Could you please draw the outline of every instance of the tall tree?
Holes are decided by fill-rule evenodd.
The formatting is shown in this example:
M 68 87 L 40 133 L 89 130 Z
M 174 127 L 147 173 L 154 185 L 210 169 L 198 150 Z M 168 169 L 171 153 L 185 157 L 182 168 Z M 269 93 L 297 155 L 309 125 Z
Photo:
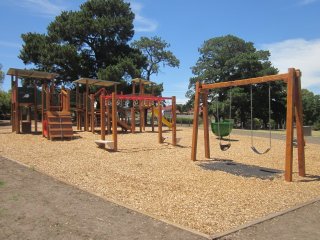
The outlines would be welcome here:
M 5 75 L 3 71 L 2 70 L 2 64 L 0 64 L 0 89 L 1 89 L 4 79 Z
M 199 50 L 200 56 L 195 66 L 192 67 L 192 72 L 195 76 L 190 78 L 189 89 L 186 95 L 190 99 L 194 97 L 195 84 L 197 81 L 208 84 L 235 80 L 240 79 L 255 77 L 277 73 L 277 69 L 272 66 L 269 60 L 270 55 L 269 51 L 257 50 L 254 46 L 252 42 L 247 42 L 235 36 L 228 35 L 225 36 L 213 38 L 206 41 Z M 245 123 L 249 115 L 250 97 L 250 86 L 232 89 L 233 99 L 232 105 L 233 115 L 239 117 L 238 121 Z M 258 117 L 262 118 L 266 123 L 268 114 L 267 115 L 268 101 L 261 101 L 260 95 L 265 97 L 268 91 L 265 85 L 255 87 L 254 92 L 255 101 L 259 103 L 259 108 L 257 108 Z M 218 89 L 209 93 L 209 101 L 213 101 L 217 97 L 219 102 L 227 101 L 229 97 L 229 89 Z M 215 110 L 215 106 L 212 104 L 212 114 Z M 274 88 L 283 88 L 279 84 Z M 226 115 L 228 107 L 224 107 Z
M 180 62 L 171 51 L 167 49 L 171 46 L 167 42 L 163 40 L 159 37 L 155 36 L 150 38 L 146 37 L 142 37 L 138 40 L 134 41 L 132 44 L 133 47 L 140 50 L 144 55 L 147 59 L 147 64 L 143 66 L 143 71 L 142 75 L 148 80 L 150 80 L 150 76 L 153 74 L 157 75 L 160 69 L 160 65 L 162 64 L 162 66 L 179 67 Z
M 145 64 L 145 59 L 138 50 L 131 48 L 128 43 L 134 35 L 133 25 L 134 15 L 130 8 L 130 4 L 126 3 L 122 0 L 89 0 L 82 4 L 79 11 L 64 11 L 49 25 L 47 34 L 30 33 L 22 34 L 24 44 L 19 56 L 25 64 L 34 64 L 38 70 L 42 70 L 60 73 L 60 81 L 69 82 L 74 80 L 81 76 L 86 77 L 97 77 L 99 71 L 102 71 L 101 75 L 110 80 L 120 80 L 120 78 L 128 75 L 133 76 L 139 76 L 141 67 Z
M 320 122 L 320 95 L 317 95 L 310 91 L 306 89 L 302 89 L 302 98 L 303 110 L 304 124 L 307 125 L 312 125 L 316 122 Z

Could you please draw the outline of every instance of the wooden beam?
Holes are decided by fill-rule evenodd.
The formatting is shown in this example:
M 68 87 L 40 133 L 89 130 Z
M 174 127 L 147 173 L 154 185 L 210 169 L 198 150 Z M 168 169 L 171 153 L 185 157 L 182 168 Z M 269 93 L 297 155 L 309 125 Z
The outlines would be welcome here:
M 109 107 L 110 100 L 108 99 L 106 100 L 106 104 L 107 120 L 107 133 L 110 134 L 111 132 L 111 123 L 110 119 L 112 118 L 112 110 L 110 113 L 110 105 Z M 111 98 L 111 102 L 112 104 L 112 100 Z
M 16 133 L 20 134 L 20 114 L 19 103 L 18 94 L 19 96 L 18 91 L 18 78 L 19 77 L 15 76 L 15 129 Z
M 88 113 L 89 115 L 88 108 L 88 101 L 89 89 L 88 80 L 86 80 L 86 89 L 84 98 L 85 102 L 84 101 L 85 111 L 85 131 L 88 131 L 89 129 L 89 118 Z
M 135 133 L 135 109 L 133 105 L 131 108 L 131 132 L 134 133 Z
M 276 75 L 272 75 L 260 77 L 252 78 L 247 79 L 230 81 L 226 82 L 222 82 L 210 84 L 204 84 L 200 87 L 203 89 L 213 89 L 230 87 L 246 85 L 263 83 L 267 82 L 276 81 L 282 80 L 286 82 L 288 78 L 288 74 L 280 74 Z
M 286 152 L 285 157 L 286 155 L 285 164 L 285 180 L 291 182 L 292 180 L 292 176 L 293 154 L 293 134 L 294 112 L 294 102 L 295 80 L 295 71 L 292 67 L 291 69 L 290 67 L 288 75 L 287 88 L 287 103 L 286 124 Z
M 95 101 L 94 94 L 90 94 L 90 100 L 91 116 L 91 132 L 94 133 L 95 131 L 95 121 L 94 123 L 95 116 L 94 101 Z
M 208 91 L 207 90 L 201 93 L 202 97 L 203 115 L 203 122 L 204 134 L 204 138 L 205 156 L 206 158 L 210 158 L 210 154 L 209 139 L 209 131 L 208 114 L 208 104 L 207 100 L 208 95 Z
M 299 176 L 305 177 L 305 157 L 304 149 L 305 141 L 304 143 L 303 122 L 303 108 L 302 104 L 301 87 L 301 73 L 298 69 L 295 73 L 295 112 L 296 128 L 297 134 L 298 154 L 298 168 Z
M 172 98 L 172 145 L 175 146 L 177 145 L 176 130 L 176 98 L 174 95 Z
M 158 141 L 159 143 L 163 143 L 162 130 L 162 110 L 161 101 L 158 101 Z
M 100 118 L 101 134 L 101 140 L 105 140 L 105 136 L 106 128 L 105 130 L 106 114 L 106 109 L 105 107 L 106 101 L 104 93 L 103 92 L 100 96 Z
M 34 82 L 34 117 L 35 127 L 34 125 L 35 129 L 35 133 L 39 132 L 38 131 L 37 126 L 38 119 L 37 118 L 37 89 L 36 82 Z
M 117 142 L 117 107 L 116 92 L 112 93 L 112 133 L 114 144 L 114 151 L 117 151 L 118 147 Z
M 199 109 L 200 87 L 200 83 L 198 82 L 196 82 L 195 96 L 194 105 L 193 125 L 192 143 L 191 160 L 196 161 L 197 148 L 198 132 L 199 114 Z

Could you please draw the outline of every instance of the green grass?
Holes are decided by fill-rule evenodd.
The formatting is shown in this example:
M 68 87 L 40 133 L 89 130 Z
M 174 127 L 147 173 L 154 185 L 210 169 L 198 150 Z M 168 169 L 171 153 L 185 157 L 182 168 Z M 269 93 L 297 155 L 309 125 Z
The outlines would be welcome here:
M 1 180 L 0 181 L 0 187 L 3 187 L 5 184 L 5 182 Z

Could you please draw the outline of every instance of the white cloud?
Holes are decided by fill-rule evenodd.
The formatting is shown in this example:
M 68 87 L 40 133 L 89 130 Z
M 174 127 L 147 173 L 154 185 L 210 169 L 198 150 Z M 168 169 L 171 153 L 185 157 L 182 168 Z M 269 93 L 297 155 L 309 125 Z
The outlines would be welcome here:
M 312 90 L 320 88 L 320 63 L 319 59 L 320 53 L 320 39 L 309 40 L 301 39 L 290 39 L 285 41 L 269 44 L 263 45 L 263 49 L 269 50 L 271 53 L 270 59 L 273 65 L 279 69 L 280 73 L 284 73 L 288 71 L 288 67 L 289 68 L 293 67 L 302 71 L 302 87 Z
M 62 2 L 60 1 L 46 0 L 12 0 L 11 3 L 31 11 L 36 14 L 38 14 L 42 16 L 45 16 L 50 17 L 59 15 L 62 11 L 66 9 L 66 7 L 60 3 Z
M 300 0 L 299 5 L 308 5 L 313 3 L 319 0 Z
M 0 41 L 0 47 L 4 47 L 8 48 L 6 47 L 13 48 L 21 48 L 22 45 L 18 43 L 11 42 L 5 41 Z
M 157 23 L 154 21 L 150 19 L 146 18 L 141 15 L 141 12 L 143 8 L 143 6 L 141 3 L 129 1 L 132 10 L 135 14 L 135 18 L 134 23 L 135 27 L 135 31 L 140 32 L 152 32 L 156 30 L 157 28 Z

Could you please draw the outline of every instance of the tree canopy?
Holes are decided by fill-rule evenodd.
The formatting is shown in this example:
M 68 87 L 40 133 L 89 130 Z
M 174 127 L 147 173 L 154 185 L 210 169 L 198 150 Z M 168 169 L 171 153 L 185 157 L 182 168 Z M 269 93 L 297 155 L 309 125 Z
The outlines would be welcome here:
M 167 50 L 171 45 L 159 37 L 156 36 L 151 38 L 146 37 L 142 37 L 138 40 L 134 41 L 132 44 L 133 47 L 141 51 L 147 59 L 147 64 L 144 65 L 143 70 L 144 70 L 142 74 L 145 79 L 150 80 L 150 76 L 153 74 L 158 74 L 160 67 L 161 62 L 163 66 L 179 67 L 180 62 L 171 51 Z
M 192 99 L 194 95 L 195 83 L 198 81 L 205 84 L 222 82 L 273 74 L 279 72 L 274 68 L 269 60 L 270 52 L 263 50 L 257 50 L 252 42 L 247 42 L 233 35 L 212 38 L 204 42 L 199 50 L 200 56 L 195 66 L 192 67 L 192 72 L 195 76 L 190 79 L 189 84 L 189 89 L 186 96 Z M 218 89 L 209 93 L 209 101 L 213 103 L 216 98 L 220 105 L 219 109 L 226 115 L 229 108 L 229 91 L 232 91 L 232 117 L 238 121 L 245 124 L 250 114 L 250 86 L 244 86 L 246 87 L 227 89 Z M 268 86 L 264 84 L 254 86 L 253 96 L 254 100 L 254 109 L 259 109 L 256 113 L 256 117 L 261 118 L 266 125 L 268 121 L 268 101 L 265 100 L 268 98 Z M 281 107 L 277 104 L 283 105 L 283 83 L 272 83 L 272 98 L 278 97 L 281 101 L 272 104 L 274 109 Z M 216 104 L 211 104 L 211 113 L 214 114 L 216 110 Z
M 120 0 L 89 0 L 82 4 L 79 11 L 64 11 L 51 22 L 47 29 L 47 34 L 31 33 L 21 34 L 24 44 L 19 56 L 25 64 L 34 64 L 37 70 L 55 72 L 60 75 L 59 80 L 63 82 L 70 82 L 80 77 L 97 77 L 98 73 L 102 77 L 112 81 L 118 81 L 123 77 L 130 76 L 135 77 L 140 76 L 140 71 L 146 60 L 142 54 L 137 50 L 130 47 L 128 43 L 132 38 L 134 33 L 133 25 L 134 15 L 130 8 L 130 4 Z
M 0 64 L 0 87 L 1 89 L 4 79 L 5 75 L 3 71 L 2 70 L 2 64 Z

